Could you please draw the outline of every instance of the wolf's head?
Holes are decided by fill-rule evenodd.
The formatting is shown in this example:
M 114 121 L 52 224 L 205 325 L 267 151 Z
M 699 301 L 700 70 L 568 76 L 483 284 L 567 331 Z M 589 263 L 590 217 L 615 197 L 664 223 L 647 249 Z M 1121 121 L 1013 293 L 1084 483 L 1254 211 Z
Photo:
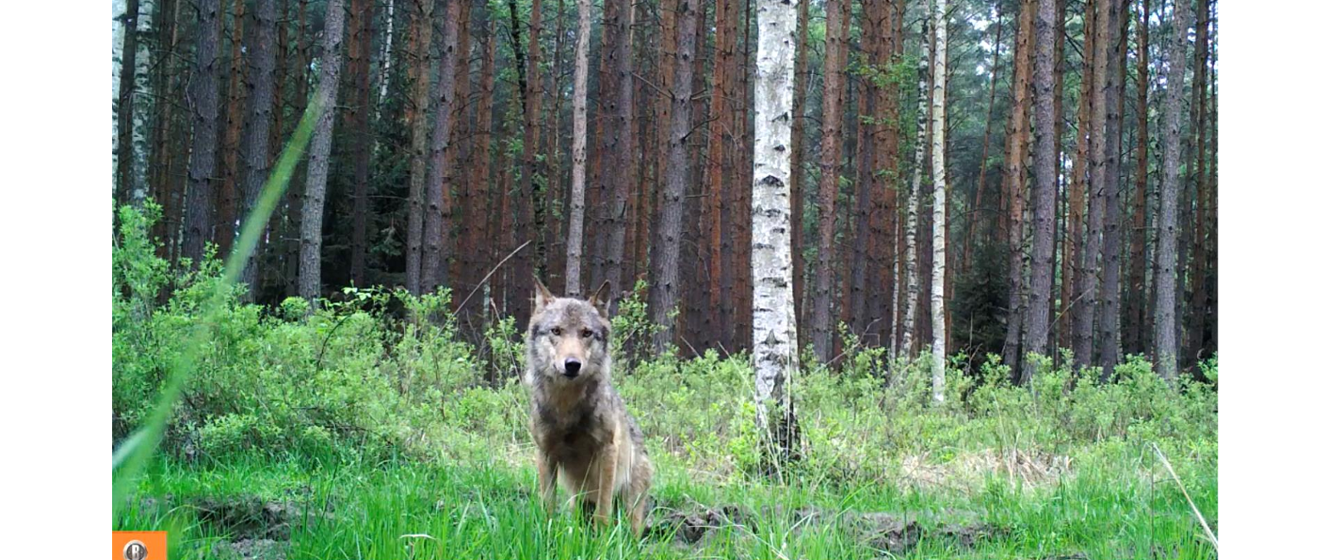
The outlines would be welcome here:
M 527 334 L 527 349 L 528 369 L 533 381 L 543 378 L 554 383 L 575 383 L 606 374 L 610 363 L 609 341 L 610 337 L 610 324 L 603 302 L 609 286 L 607 281 L 587 300 L 568 297 L 556 297 L 536 278 L 535 303 Z

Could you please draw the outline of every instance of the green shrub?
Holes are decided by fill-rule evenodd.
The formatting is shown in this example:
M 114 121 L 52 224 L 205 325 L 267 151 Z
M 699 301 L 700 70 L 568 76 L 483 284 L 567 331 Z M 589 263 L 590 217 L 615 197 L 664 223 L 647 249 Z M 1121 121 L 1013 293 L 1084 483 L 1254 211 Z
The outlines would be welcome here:
M 476 347 L 459 336 L 446 290 L 422 296 L 371 288 L 347 288 L 336 301 L 309 302 L 292 297 L 271 311 L 242 302 L 243 287 L 237 287 L 211 325 L 212 337 L 191 378 L 164 443 L 165 452 L 208 462 L 253 453 L 294 457 L 371 459 L 388 455 L 486 460 L 528 455 L 526 390 L 519 381 L 524 359 L 521 331 L 510 316 L 490 322 Z M 968 356 L 950 356 L 944 405 L 931 402 L 930 355 L 925 351 L 915 359 L 891 359 L 886 348 L 864 346 L 843 328 L 845 354 L 831 368 L 807 356 L 789 383 L 802 429 L 801 471 L 824 483 L 877 480 L 906 460 L 950 461 L 967 454 L 993 449 L 1091 456 L 1142 442 L 1158 442 L 1166 452 L 1216 457 L 1217 401 L 1215 386 L 1184 377 L 1174 389 L 1161 380 L 1142 356 L 1131 356 L 1116 369 L 1114 382 L 1098 383 L 1093 372 L 1079 375 L 1042 357 L 1032 357 L 1037 371 L 1028 387 L 1011 384 L 1009 368 L 992 354 L 965 372 Z M 759 474 L 751 358 L 745 352 L 725 357 L 713 350 L 692 359 L 681 359 L 676 349 L 650 356 L 650 339 L 659 327 L 649 322 L 641 283 L 614 316 L 615 383 L 647 436 L 650 452 L 665 462 L 727 480 Z M 160 211 L 150 203 L 141 210 L 122 208 L 113 255 L 113 435 L 118 441 L 141 423 L 162 385 L 165 368 L 183 349 L 184 333 L 200 319 L 200 305 L 221 276 L 218 262 L 209 256 L 194 270 L 171 271 L 147 233 Z M 1201 363 L 1202 377 L 1216 383 L 1217 358 Z M 394 317 L 386 309 L 406 309 L 405 318 Z

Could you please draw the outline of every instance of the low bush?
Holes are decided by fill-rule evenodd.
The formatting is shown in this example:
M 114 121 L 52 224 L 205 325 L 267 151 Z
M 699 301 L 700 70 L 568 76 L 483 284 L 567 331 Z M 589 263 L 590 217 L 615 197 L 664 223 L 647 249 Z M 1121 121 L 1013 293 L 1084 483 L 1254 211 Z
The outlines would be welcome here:
M 190 461 L 217 461 L 240 455 L 364 459 L 388 457 L 488 461 L 526 458 L 526 395 L 518 380 L 524 357 L 519 326 L 507 317 L 488 325 L 481 350 L 463 340 L 448 312 L 451 296 L 446 290 L 418 297 L 399 291 L 347 287 L 336 301 L 289 299 L 273 310 L 243 302 L 244 288 L 235 289 L 211 326 L 211 340 L 189 382 L 164 442 L 165 452 Z M 790 381 L 803 434 L 802 470 L 822 482 L 863 481 L 898 474 L 902 465 L 951 463 L 989 452 L 1071 457 L 1090 462 L 1093 455 L 1155 441 L 1167 452 L 1216 460 L 1217 389 L 1187 378 L 1170 388 L 1142 356 L 1131 356 L 1117 368 L 1114 382 L 1099 383 L 1092 371 L 1082 375 L 1038 357 L 1038 372 L 1028 386 L 1011 385 L 1008 367 L 991 355 L 967 372 L 968 356 L 951 356 L 944 404 L 930 402 L 930 357 L 925 353 L 914 360 L 890 359 L 886 348 L 864 347 L 843 331 L 845 354 L 833 368 L 805 356 L 800 372 Z M 714 350 L 683 360 L 674 349 L 654 357 L 645 353 L 656 327 L 648 322 L 641 285 L 614 317 L 615 382 L 645 432 L 653 454 L 692 473 L 728 481 L 757 473 L 752 370 L 747 354 L 722 356 Z M 199 305 L 219 280 L 219 263 L 209 256 L 193 271 L 172 272 L 146 233 L 160 211 L 149 203 L 143 210 L 122 209 L 113 254 L 113 436 L 118 442 L 143 421 L 161 386 L 166 365 L 183 350 L 183 332 L 200 320 Z M 1217 379 L 1217 359 L 1202 364 L 1206 379 Z M 386 310 L 404 308 L 402 317 Z

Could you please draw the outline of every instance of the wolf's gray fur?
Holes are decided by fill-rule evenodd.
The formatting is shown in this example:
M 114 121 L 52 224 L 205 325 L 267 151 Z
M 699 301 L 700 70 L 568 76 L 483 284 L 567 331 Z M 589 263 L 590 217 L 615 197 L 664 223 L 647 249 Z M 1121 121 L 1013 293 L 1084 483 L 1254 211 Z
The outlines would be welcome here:
M 556 509 L 555 479 L 580 500 L 583 511 L 593 511 L 596 521 L 603 525 L 610 524 L 614 495 L 619 497 L 630 518 L 633 531 L 640 535 L 653 471 L 644 449 L 643 434 L 626 410 L 622 399 L 611 384 L 610 325 L 600 297 L 608 285 L 607 281 L 589 300 L 556 297 L 536 278 L 535 306 L 526 336 L 527 366 L 524 380 L 531 390 L 530 430 L 536 447 L 540 490 L 545 506 L 551 513 Z

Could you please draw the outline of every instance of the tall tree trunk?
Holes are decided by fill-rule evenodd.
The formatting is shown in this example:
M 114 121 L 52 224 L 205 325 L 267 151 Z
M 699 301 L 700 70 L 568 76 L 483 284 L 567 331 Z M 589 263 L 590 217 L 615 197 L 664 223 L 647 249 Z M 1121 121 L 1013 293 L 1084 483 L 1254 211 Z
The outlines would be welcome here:
M 1046 355 L 1049 331 L 1049 311 L 1052 301 L 1053 271 L 1053 232 L 1055 225 L 1056 180 L 1055 151 L 1054 95 L 1052 75 L 1054 70 L 1053 49 L 1056 12 L 1055 0 L 1038 0 L 1035 29 L 1034 99 L 1035 103 L 1034 123 L 1036 130 L 1034 152 L 1034 217 L 1033 250 L 1028 312 L 1023 342 L 1023 352 Z M 1025 358 L 1021 378 L 1026 384 L 1035 373 L 1035 361 Z
M 304 206 L 302 212 L 299 285 L 299 297 L 314 301 L 321 293 L 321 263 L 322 227 L 328 168 L 334 122 L 336 113 L 335 109 L 340 73 L 344 18 L 344 0 L 330 0 L 327 7 L 323 37 L 322 55 L 319 66 L 320 75 L 315 97 L 319 113 L 311 141 Z
M 1192 103 L 1198 108 L 1191 126 L 1196 129 L 1194 133 L 1197 137 L 1193 149 L 1194 157 L 1197 161 L 1194 170 L 1195 175 L 1196 207 L 1193 234 L 1193 256 L 1189 275 L 1192 284 L 1189 311 L 1190 317 L 1188 349 L 1185 358 L 1185 366 L 1194 367 L 1202 357 L 1206 321 L 1207 295 L 1207 264 L 1208 257 L 1206 229 L 1209 184 L 1207 180 L 1207 100 L 1208 30 L 1209 16 L 1207 0 L 1199 0 L 1196 25 L 1195 68 Z
M 844 103 L 844 66 L 843 31 L 844 9 L 841 0 L 827 0 L 826 51 L 822 128 L 822 145 L 820 163 L 818 238 L 816 285 L 813 301 L 812 344 L 818 360 L 826 364 L 831 358 L 833 330 L 831 304 L 834 288 L 834 235 L 840 166 L 841 130 L 843 122 L 842 107 Z
M 430 149 L 430 165 L 425 188 L 425 210 L 421 267 L 421 290 L 427 293 L 448 285 L 447 276 L 451 245 L 451 186 L 446 179 L 455 150 L 451 143 L 456 91 L 456 74 L 458 51 L 458 27 L 467 23 L 460 21 L 460 5 L 463 0 L 450 0 L 443 15 L 443 31 L 438 82 L 438 107 L 436 111 Z
M 913 341 L 916 328 L 917 307 L 920 297 L 918 251 L 917 237 L 922 185 L 925 172 L 926 136 L 928 125 L 930 62 L 930 14 L 923 18 L 920 44 L 922 50 L 918 63 L 918 87 L 917 132 L 914 150 L 912 180 L 909 194 L 905 226 L 906 260 L 906 286 L 901 353 L 910 359 L 914 354 Z
M 996 31 L 990 73 L 989 99 L 984 129 L 981 157 L 979 161 L 979 174 L 972 214 L 968 222 L 965 238 L 962 267 L 965 271 L 971 270 L 975 226 L 980 220 L 983 196 L 986 184 L 987 164 L 994 111 L 1000 60 L 1003 24 L 1002 11 L 1003 3 L 997 3 L 996 24 Z
M 799 323 L 806 324 L 808 320 L 805 310 L 805 264 L 803 234 L 804 195 L 802 190 L 804 153 L 803 143 L 805 138 L 808 71 L 808 38 L 810 1 L 798 2 L 797 29 L 797 42 L 795 58 L 792 132 L 791 149 L 791 171 L 789 184 L 791 200 L 791 222 L 793 269 L 793 288 L 795 313 Z M 794 345 L 801 349 L 804 340 Z
M 416 3 L 412 16 L 411 54 L 414 58 L 411 69 L 412 93 L 412 103 L 407 107 L 406 118 L 411 130 L 411 153 L 406 252 L 406 266 L 405 279 L 407 291 L 417 295 L 421 294 L 421 266 L 424 220 L 423 196 L 428 166 L 427 152 L 429 128 L 427 119 L 431 102 L 431 76 L 432 60 L 431 47 L 433 31 L 433 2 L 423 0 Z
M 1126 351 L 1132 353 L 1143 352 L 1145 347 L 1146 258 L 1145 253 L 1147 201 L 1148 149 L 1150 138 L 1148 131 L 1148 90 L 1150 86 L 1148 47 L 1148 15 L 1150 11 L 1149 0 L 1139 0 L 1138 18 L 1135 23 L 1137 40 L 1136 55 L 1136 81 L 1138 85 L 1136 108 L 1136 151 L 1135 155 L 1136 173 L 1130 255 L 1130 278 L 1127 291 L 1127 315 L 1130 320 L 1130 326 L 1126 331 Z
M 514 277 L 520 283 L 544 269 L 545 241 L 541 235 L 543 228 L 543 212 L 537 208 L 537 183 L 534 177 L 542 171 L 536 158 L 540 142 L 543 88 L 540 70 L 542 5 L 541 0 L 534 0 L 529 25 L 528 49 L 524 62 L 525 86 L 521 88 L 524 120 L 522 162 L 522 174 L 517 201 L 519 219 L 516 233 L 519 241 L 533 240 L 533 251 L 523 250 L 515 258 Z M 523 324 L 529 319 L 531 299 L 523 292 L 509 294 L 512 311 L 518 324 Z M 515 0 L 509 2 L 513 13 L 513 27 L 518 26 L 515 17 Z M 513 51 L 519 51 L 520 47 L 514 44 Z M 523 62 L 518 61 L 519 68 Z
M 764 436 L 763 441 L 779 463 L 796 458 L 798 431 L 790 390 L 791 376 L 798 371 L 797 330 L 793 304 L 788 180 L 790 173 L 790 155 L 794 45 L 795 41 L 795 10 L 791 3 L 778 0 L 759 0 L 757 13 L 758 31 L 757 65 L 755 83 L 755 139 L 752 225 L 753 325 L 753 345 L 758 429 Z
M 1003 358 L 1013 371 L 1020 371 L 1019 366 L 1022 355 L 1020 348 L 1025 305 L 1022 269 L 1024 214 L 1026 140 L 1028 128 L 1030 68 L 1033 57 L 1031 52 L 1034 20 L 1033 0 L 1021 0 L 1020 22 L 1018 28 L 1012 85 L 1013 95 L 1007 138 L 1007 146 L 1005 166 L 1006 214 L 1004 218 L 1008 250 L 1008 282 L 1007 330 Z
M 1065 249 L 1062 258 L 1061 310 L 1060 315 L 1061 325 L 1058 330 L 1061 337 L 1060 347 L 1073 347 L 1074 318 L 1078 316 L 1082 303 L 1078 298 L 1083 270 L 1080 265 L 1082 249 L 1085 194 L 1087 189 L 1091 119 L 1093 100 L 1093 60 L 1095 28 L 1095 0 L 1087 0 L 1085 5 L 1084 26 L 1085 31 L 1082 52 L 1079 99 L 1076 114 L 1076 146 L 1071 179 L 1069 184 Z
M 573 129 L 571 201 L 569 206 L 566 273 L 566 292 L 572 296 L 580 296 L 581 281 L 582 233 L 585 209 L 586 140 L 586 109 L 590 23 L 590 0 L 577 0 L 578 27 L 575 57 L 573 108 Z
M 120 205 L 133 200 L 137 202 L 143 198 L 141 191 L 135 195 L 134 180 L 134 126 L 133 109 L 136 80 L 138 23 L 140 10 L 138 0 L 127 0 L 126 11 L 121 17 L 124 31 L 119 80 L 119 90 L 115 106 L 117 122 L 115 199 Z M 165 99 L 157 99 L 158 104 L 168 103 Z
M 467 272 L 470 279 L 467 283 L 475 290 L 492 260 L 487 255 L 496 246 L 501 247 L 494 229 L 489 227 L 493 216 L 499 204 L 491 194 L 491 149 L 494 136 L 494 125 L 493 121 L 497 43 L 496 30 L 496 17 L 486 1 L 483 12 L 484 22 L 477 27 L 482 30 L 481 41 L 484 53 L 481 63 L 479 86 L 480 90 L 475 127 L 476 141 L 470 186 L 477 195 L 467 209 L 467 221 L 471 223 L 469 231 L 470 237 L 463 245 L 468 248 L 467 256 L 472 260 Z M 482 300 L 475 304 L 483 309 L 485 305 Z M 491 247 L 487 253 L 480 248 Z M 497 196 L 505 198 L 505 193 Z M 459 308 L 458 313 L 465 311 Z
M 1185 59 L 1190 17 L 1188 1 L 1180 0 L 1174 3 L 1172 27 L 1173 36 L 1167 50 L 1167 70 L 1163 117 L 1163 174 L 1161 183 L 1159 212 L 1155 319 L 1154 324 L 1155 359 L 1159 374 L 1171 384 L 1175 384 L 1177 373 L 1177 348 L 1175 306 L 1176 302 L 1177 248 L 1177 202 L 1180 178 L 1179 173 L 1180 139 Z
M 239 144 L 245 106 L 242 46 L 245 18 L 245 1 L 233 0 L 232 6 L 233 14 L 231 33 L 230 71 L 227 90 L 226 125 L 220 147 L 223 161 L 221 187 L 217 193 L 215 237 L 218 245 L 218 254 L 223 257 L 229 256 L 237 225 L 237 194 L 236 183 L 239 172 L 238 164 Z
M 1064 188 L 1064 165 L 1063 148 L 1065 119 L 1064 100 L 1066 0 L 1056 0 L 1056 16 L 1053 75 L 1054 91 L 1053 117 L 1054 121 L 1054 137 L 1056 205 L 1058 209 L 1063 207 L 1068 198 L 1068 192 Z M 1055 298 L 1056 289 L 1053 284 L 1052 302 L 1049 308 L 1049 324 L 1051 328 L 1048 342 L 1053 364 L 1059 365 L 1060 359 L 1056 344 L 1059 330 L 1056 326 L 1058 311 Z M 1053 220 L 1053 263 L 1057 262 L 1055 252 L 1058 247 L 1063 250 L 1062 239 L 1065 224 L 1068 220 L 1067 212 L 1061 212 L 1060 217 Z M 1063 251 L 1060 258 L 1064 259 Z
M 616 313 L 620 293 L 631 289 L 624 285 L 625 252 L 629 211 L 629 186 L 634 183 L 634 126 L 633 115 L 635 86 L 631 59 L 633 12 L 632 2 L 625 0 L 611 0 L 606 11 L 607 27 L 615 28 L 615 40 L 610 56 L 610 71 L 615 78 L 613 91 L 605 90 L 602 96 L 606 98 L 611 126 L 606 139 L 610 144 L 607 154 L 609 163 L 607 174 L 610 182 L 608 206 L 608 226 L 605 261 L 605 279 L 611 286 L 608 303 L 609 310 Z
M 386 25 L 382 50 L 380 57 L 381 63 L 379 71 L 378 94 L 374 105 L 373 122 L 379 122 L 382 107 L 386 104 L 385 102 L 392 69 L 395 19 L 395 0 L 387 0 L 386 18 Z
M 170 251 L 177 229 L 169 226 L 172 207 L 172 184 L 170 170 L 173 166 L 171 135 L 173 128 L 173 103 L 161 102 L 173 95 L 175 82 L 173 72 L 175 55 L 175 43 L 179 4 L 174 0 L 164 0 L 157 3 L 151 24 L 156 34 L 155 47 L 152 56 L 155 63 L 153 78 L 154 115 L 148 171 L 150 196 L 163 207 L 163 219 L 154 224 L 152 236 L 163 241 L 158 247 L 158 257 L 170 260 Z
M 753 0 L 744 0 L 743 31 L 743 46 L 739 69 L 733 72 L 738 76 L 738 89 L 741 93 L 736 111 L 735 136 L 740 139 L 739 159 L 735 169 L 735 184 L 752 184 L 754 180 L 755 127 L 753 123 L 754 91 L 751 79 L 756 51 L 753 41 L 752 28 L 756 20 L 753 16 Z M 754 201 L 752 191 L 745 189 L 735 189 L 738 196 L 736 203 L 736 217 L 731 221 L 734 227 L 736 248 L 734 290 L 735 297 L 734 328 L 735 333 L 747 333 L 753 328 L 753 277 L 751 264 L 753 255 L 753 242 L 752 221 L 746 218 L 752 215 Z M 739 337 L 735 345 L 737 351 L 749 350 L 745 337 Z
M 1080 270 L 1076 280 L 1079 287 L 1074 315 L 1073 349 L 1076 368 L 1083 368 L 1095 363 L 1095 330 L 1099 293 L 1098 260 L 1100 256 L 1101 238 L 1105 215 L 1106 167 L 1106 104 L 1105 93 L 1110 80 L 1106 67 L 1111 31 L 1110 12 L 1113 0 L 1097 0 L 1095 8 L 1092 90 L 1092 102 L 1089 135 L 1089 149 L 1090 153 L 1087 230 L 1080 256 Z
M 945 161 L 945 94 L 947 54 L 947 0 L 936 0 L 932 15 L 936 38 L 936 50 L 933 65 L 932 104 L 932 170 L 934 186 L 933 193 L 933 258 L 931 304 L 931 313 L 933 329 L 932 362 L 932 395 L 934 402 L 944 402 L 947 328 L 945 317 L 944 287 L 946 263 L 947 190 Z
M 664 327 L 654 337 L 655 351 L 662 352 L 674 340 L 675 324 L 668 315 L 678 305 L 679 293 L 678 271 L 682 229 L 682 218 L 688 173 L 687 136 L 691 126 L 691 118 L 697 15 L 695 0 L 680 0 L 678 13 L 677 50 L 673 87 L 669 92 L 672 98 L 665 182 L 660 199 L 659 225 L 656 236 L 657 258 L 651 258 L 652 276 L 656 283 L 652 287 L 650 297 L 651 321 Z
M 275 94 L 274 74 L 276 61 L 275 30 L 277 21 L 275 0 L 256 0 L 252 40 L 248 50 L 250 57 L 249 77 L 251 82 L 249 110 L 242 141 L 242 168 L 241 185 L 243 198 L 242 217 L 246 219 L 251 213 L 269 173 L 271 150 L 269 146 Z M 248 285 L 251 300 L 256 300 L 259 291 L 258 280 L 258 259 L 256 255 L 247 262 L 240 280 Z
M 716 20 L 715 51 L 713 65 L 713 81 L 710 99 L 707 152 L 701 213 L 701 239 L 699 244 L 703 249 L 700 262 L 704 263 L 705 273 L 698 281 L 705 280 L 708 305 L 702 307 L 702 331 L 707 338 L 702 340 L 705 346 L 723 345 L 725 339 L 720 322 L 722 314 L 721 308 L 730 298 L 722 296 L 721 282 L 723 275 L 723 201 L 727 200 L 725 186 L 730 180 L 725 174 L 730 168 L 725 164 L 726 154 L 732 150 L 734 116 L 728 105 L 734 94 L 730 72 L 736 46 L 736 0 L 719 0 L 715 6 Z
M 354 176 L 353 187 L 350 277 L 354 285 L 363 287 L 366 283 L 366 263 L 368 243 L 370 148 L 373 144 L 369 118 L 371 97 L 370 66 L 373 33 L 374 3 L 369 0 L 351 0 L 348 54 L 348 76 L 351 96 L 348 106 L 352 140 L 351 155 Z
M 195 70 L 190 81 L 189 95 L 193 126 L 193 136 L 190 153 L 183 256 L 192 259 L 193 267 L 198 267 L 204 254 L 204 247 L 211 234 L 212 183 L 215 169 L 219 75 L 217 50 L 219 42 L 219 0 L 198 0 L 198 38 L 195 56 Z
M 1121 224 L 1120 189 L 1120 160 L 1122 125 L 1123 84 L 1125 65 L 1124 32 L 1121 25 L 1127 19 L 1120 16 L 1124 0 L 1107 0 L 1109 5 L 1107 59 L 1105 67 L 1107 82 L 1104 94 L 1105 112 L 1105 150 L 1103 203 L 1105 207 L 1101 263 L 1102 267 L 1101 306 L 1099 310 L 1097 342 L 1099 355 L 1097 363 L 1102 367 L 1101 376 L 1103 382 L 1110 379 L 1119 360 L 1121 343 L 1120 334 L 1120 269 Z

